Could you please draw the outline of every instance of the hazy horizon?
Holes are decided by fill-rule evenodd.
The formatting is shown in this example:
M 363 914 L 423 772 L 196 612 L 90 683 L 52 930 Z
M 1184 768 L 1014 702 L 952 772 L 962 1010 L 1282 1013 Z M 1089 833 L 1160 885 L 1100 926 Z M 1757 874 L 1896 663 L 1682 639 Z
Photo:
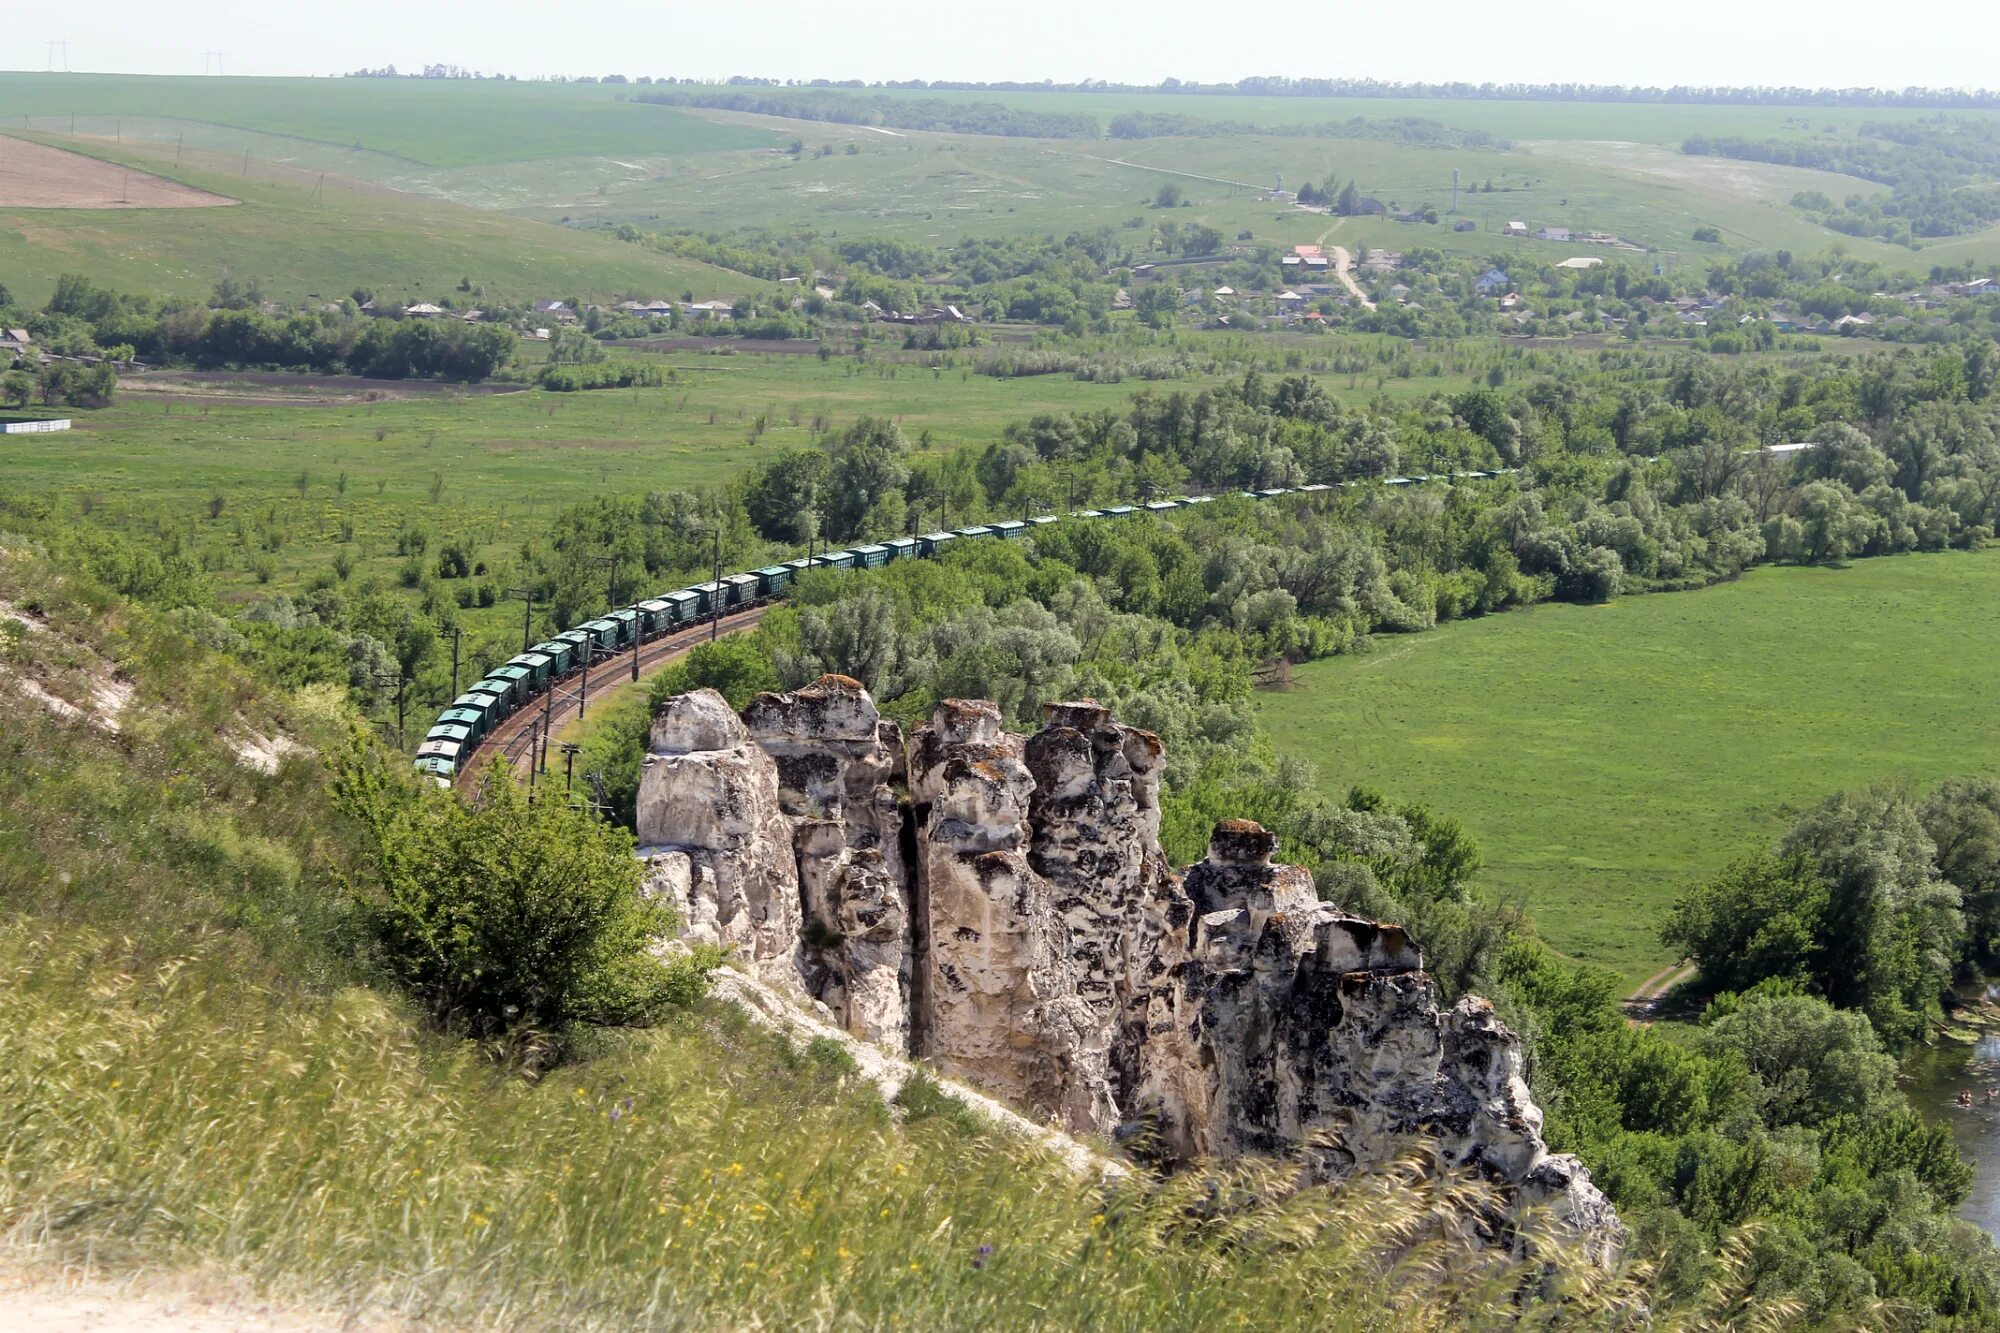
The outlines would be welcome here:
M 1231 6 L 1227 22 L 1191 5 L 1080 5 L 1024 0 L 1000 18 L 898 0 L 869 0 L 834 11 L 799 0 L 775 0 L 734 9 L 618 0 L 580 0 L 557 12 L 519 0 L 491 0 L 469 28 L 461 7 L 361 0 L 337 10 L 243 5 L 237 0 L 194 0 L 170 8 L 111 0 L 86 13 L 48 19 L 0 41 L 0 65 L 21 73 L 64 68 L 63 38 L 70 72 L 200 75 L 220 67 L 225 76 L 329 75 L 392 64 L 405 71 L 439 62 L 522 78 L 620 75 L 717 79 L 738 75 L 793 79 L 1155 82 L 1166 77 L 1213 83 L 1266 74 L 1415 81 L 1977 89 L 2000 87 L 2000 7 L 1967 3 L 1930 7 L 1923 23 L 1891 27 L 1855 0 L 1751 6 L 1694 0 L 1643 20 L 1574 0 L 1510 9 L 1463 0 L 1433 0 L 1414 35 L 1395 24 L 1401 12 L 1337 5 L 1310 11 L 1260 0 Z

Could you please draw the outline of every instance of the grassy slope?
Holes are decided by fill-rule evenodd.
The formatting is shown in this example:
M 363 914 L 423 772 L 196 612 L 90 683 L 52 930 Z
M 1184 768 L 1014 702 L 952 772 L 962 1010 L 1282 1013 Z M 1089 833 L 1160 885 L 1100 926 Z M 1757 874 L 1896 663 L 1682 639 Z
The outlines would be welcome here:
M 1760 569 L 1739 582 L 1699 592 L 1628 598 L 1600 607 L 1547 606 L 1382 642 L 1373 656 L 1331 660 L 1301 669 L 1291 690 L 1263 696 L 1263 716 L 1281 745 L 1320 764 L 1329 795 L 1363 782 L 1463 818 L 1486 850 L 1490 886 L 1525 896 L 1540 931 L 1561 949 L 1639 980 L 1670 960 L 1653 937 L 1677 889 L 1774 837 L 1794 810 L 1837 790 L 1886 777 L 1927 783 L 1951 774 L 2000 770 L 2000 707 L 1987 670 L 2000 638 L 1991 610 L 2000 594 L 2000 552 L 1863 560 L 1845 569 Z
M 234 764 L 219 733 L 286 722 L 323 745 L 341 733 L 329 706 L 266 697 L 239 672 L 138 612 L 0 549 L 0 598 L 33 607 L 42 627 L 24 632 L 0 617 L 0 763 L 12 777 L 0 799 L 0 1216 L 12 1262 L 105 1273 L 214 1266 L 373 1325 L 386 1313 L 430 1326 L 569 1330 L 816 1325 L 879 1328 L 1439 1328 L 1502 1318 L 1519 1273 L 1420 1248 L 1389 1281 L 1374 1256 L 1439 1209 L 1435 1190 L 1382 1181 L 1256 1208 L 1245 1201 L 1288 1194 L 1272 1171 L 1240 1176 L 1227 1218 L 1213 1215 L 1214 1183 L 1189 1178 L 1153 1195 L 1078 1178 L 933 1101 L 895 1118 L 846 1072 L 840 1052 L 790 1054 L 717 1007 L 700 1007 L 655 1030 L 587 1041 L 584 1061 L 541 1081 L 511 1076 L 421 1024 L 357 955 L 338 904 L 355 848 L 327 801 L 324 770 L 309 753 L 265 777 Z M 136 688 L 115 739 L 23 699 L 13 681 L 24 674 L 86 702 L 90 672 L 108 661 Z
M 151 171 L 243 201 L 238 207 L 194 210 L 0 209 L 0 265 L 17 297 L 43 300 L 63 272 L 84 272 L 100 284 L 147 294 L 201 297 L 223 276 L 260 280 L 271 299 L 334 299 L 361 285 L 391 299 L 434 299 L 450 293 L 467 277 L 491 300 L 523 301 L 562 296 L 605 297 L 622 294 L 725 296 L 764 288 L 754 279 L 592 235 L 414 195 L 330 179 L 320 188 L 317 175 L 252 161 L 249 173 L 214 154 L 189 151 L 179 165 L 160 147 L 37 135 L 40 140 Z
M 316 146 L 396 158 L 411 164 L 452 167 L 585 155 L 707 152 L 769 145 L 767 134 L 711 122 L 668 108 L 617 100 L 609 87 L 478 81 L 196 78 L 15 73 L 0 75 L 0 129 L 66 130 L 74 113 L 80 130 L 108 130 L 107 121 L 130 118 L 139 134 L 154 117 L 296 141 L 293 152 Z

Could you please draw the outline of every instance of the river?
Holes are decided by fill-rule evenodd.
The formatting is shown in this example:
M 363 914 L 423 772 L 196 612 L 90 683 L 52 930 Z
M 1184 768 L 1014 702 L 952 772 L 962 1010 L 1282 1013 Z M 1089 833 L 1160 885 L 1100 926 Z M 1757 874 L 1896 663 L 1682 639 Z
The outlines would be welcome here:
M 1905 1059 L 1902 1085 L 1912 1104 L 1928 1118 L 1950 1123 L 1962 1153 L 1976 1170 L 1971 1192 L 1959 1210 L 1962 1216 L 2000 1238 L 2000 1096 L 1987 1097 L 1987 1088 L 2000 1089 L 2000 1028 L 1983 1023 L 1971 1042 L 1943 1038 L 1933 1047 L 1920 1049 Z M 1979 1007 L 1958 1018 L 2000 1005 L 2000 983 L 1962 992 L 1961 999 Z M 1962 1090 L 1973 1093 L 1969 1109 L 1957 1101 Z

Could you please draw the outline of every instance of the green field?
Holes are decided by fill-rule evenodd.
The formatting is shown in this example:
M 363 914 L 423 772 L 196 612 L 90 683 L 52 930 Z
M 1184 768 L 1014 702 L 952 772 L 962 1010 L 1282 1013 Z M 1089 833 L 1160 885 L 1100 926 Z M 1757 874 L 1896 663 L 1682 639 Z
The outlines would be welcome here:
M 0 129 L 68 130 L 73 116 L 79 131 L 104 129 L 107 121 L 130 120 L 136 138 L 159 133 L 152 120 L 174 121 L 193 143 L 204 130 L 232 130 L 295 143 L 294 153 L 320 148 L 347 154 L 384 156 L 435 168 L 590 155 L 705 152 L 772 146 L 772 135 L 702 119 L 671 108 L 619 100 L 612 87 L 479 80 L 206 78 L 14 73 L 0 76 Z
M 1282 173 L 1288 186 L 1336 175 L 1399 207 L 1448 206 L 1454 168 L 1468 187 L 1457 216 L 1478 223 L 1475 233 L 1351 218 L 1336 238 L 1351 246 L 1493 252 L 1507 220 L 1611 232 L 1687 266 L 1730 252 L 1784 248 L 1808 254 L 1839 244 L 1851 255 L 1921 271 L 1938 262 L 2000 259 L 2000 228 L 1904 250 L 1822 229 L 1787 203 L 1801 189 L 1839 198 L 1880 188 L 1852 177 L 1679 153 L 1687 134 L 1804 137 L 1922 113 L 1860 109 L 1045 93 L 940 95 L 1110 116 L 1135 109 L 1276 126 L 1416 116 L 1505 138 L 1508 149 L 1446 149 L 1296 135 L 1047 141 L 867 128 L 639 104 L 637 87 L 485 81 L 204 79 L 11 74 L 0 76 L 0 129 L 143 165 L 251 201 L 253 216 L 201 224 L 137 214 L 0 214 L 0 262 L 28 268 L 35 280 L 85 260 L 144 277 L 123 255 L 149 252 L 161 283 L 189 284 L 222 256 L 277 270 L 288 259 L 311 276 L 270 275 L 287 296 L 329 286 L 322 274 L 346 265 L 382 275 L 348 280 L 409 291 L 397 263 L 429 282 L 456 262 L 510 291 L 566 262 L 592 290 L 637 289 L 632 266 L 583 237 L 538 245 L 499 221 L 438 223 L 429 199 L 587 229 L 631 222 L 650 229 L 812 229 L 824 235 L 885 235 L 948 244 L 968 235 L 1041 233 L 1153 220 L 1143 205 L 1166 179 L 1180 180 L 1193 202 L 1179 217 L 1284 246 L 1318 237 L 1332 219 L 1263 201 L 1260 194 Z M 1559 260 L 1574 247 L 1515 242 L 1503 251 Z M 1721 244 L 1697 245 L 1689 234 L 1701 224 L 1721 229 Z M 450 254 L 444 233 L 487 229 Z M 311 211 L 274 217 L 319 186 Z M 831 157 L 773 151 L 797 139 Z M 304 239 L 290 250 L 266 238 L 289 232 Z M 196 229 L 215 238 L 205 247 L 180 236 Z
M 1992 663 L 2000 642 L 2000 551 L 1863 560 L 1843 569 L 1760 568 L 1736 583 L 1697 592 L 1631 597 L 1595 607 L 1549 605 L 1380 642 L 1372 655 L 1328 660 L 1299 669 L 1292 688 L 1263 696 L 1263 717 L 1281 747 L 1317 762 L 1328 795 L 1364 782 L 1400 799 L 1420 799 L 1466 821 L 1489 859 L 1484 881 L 1495 891 L 1524 897 L 1541 932 L 1566 953 L 1611 967 L 1634 983 L 1672 961 L 1654 935 L 1678 889 L 1774 838 L 1794 811 L 1835 791 L 1889 777 L 1925 784 L 1949 775 L 2000 771 L 2000 697 L 1992 688 Z
M 441 299 L 469 279 L 479 300 L 520 302 L 567 297 L 608 298 L 625 294 L 724 297 L 766 290 L 766 283 L 594 234 L 352 182 L 253 159 L 248 167 L 214 153 L 187 151 L 178 165 L 169 149 L 36 133 L 37 140 L 143 169 L 241 201 L 238 207 L 199 209 L 0 209 L 0 272 L 16 297 L 39 303 L 65 272 L 83 272 L 100 285 L 153 296 L 206 297 L 220 277 L 258 281 L 269 298 L 289 302 L 335 299 L 360 286 L 391 300 Z

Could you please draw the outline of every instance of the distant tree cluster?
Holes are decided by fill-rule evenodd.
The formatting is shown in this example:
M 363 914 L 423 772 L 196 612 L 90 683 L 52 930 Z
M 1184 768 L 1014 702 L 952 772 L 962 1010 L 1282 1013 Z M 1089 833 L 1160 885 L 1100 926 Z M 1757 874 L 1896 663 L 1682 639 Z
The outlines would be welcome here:
M 1984 121 L 1942 116 L 1916 121 L 1863 123 L 1852 137 L 1749 140 L 1732 137 L 1692 136 L 1683 143 L 1684 154 L 1711 155 L 1829 171 L 1889 185 L 1887 197 L 1856 193 L 1838 204 L 1817 190 L 1794 194 L 1792 205 L 1814 214 L 1825 227 L 1851 235 L 1876 237 L 1913 248 L 1920 240 L 1958 235 L 2000 221 L 2000 191 L 1989 187 L 2000 175 L 2000 127 Z
M 856 96 L 798 88 L 764 89 L 735 85 L 724 87 L 682 84 L 669 90 L 636 94 L 637 102 L 721 109 L 828 123 L 1015 137 L 1055 139 L 1097 139 L 1103 134 L 1097 118 L 1086 114 L 1037 111 L 993 102 L 966 102 L 874 96 Z
M 1110 120 L 1107 133 L 1113 139 L 1141 139 L 1157 137 L 1216 137 L 1249 135 L 1315 137 L 1384 141 L 1426 147 L 1446 147 L 1476 150 L 1499 150 L 1508 147 L 1508 142 L 1482 131 L 1454 128 L 1433 120 L 1415 117 L 1353 117 L 1345 121 L 1270 125 L 1171 113 L 1121 113 Z

